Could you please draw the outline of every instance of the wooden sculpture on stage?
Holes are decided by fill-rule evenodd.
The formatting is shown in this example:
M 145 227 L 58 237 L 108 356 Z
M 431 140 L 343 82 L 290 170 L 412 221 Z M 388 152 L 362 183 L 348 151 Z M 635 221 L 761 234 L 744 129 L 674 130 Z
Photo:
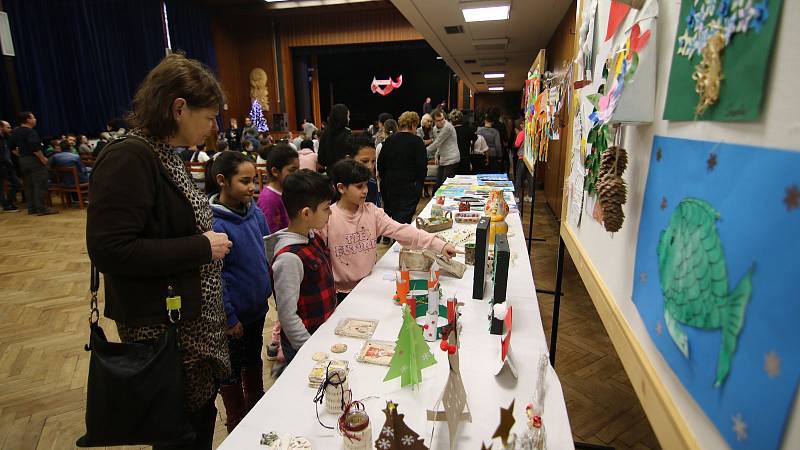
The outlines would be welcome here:
M 263 111 L 270 111 L 269 100 L 269 90 L 267 85 L 268 77 L 264 69 L 257 67 L 252 69 L 249 76 L 250 88 L 250 94 L 251 104 L 253 100 L 258 101 L 261 106 Z

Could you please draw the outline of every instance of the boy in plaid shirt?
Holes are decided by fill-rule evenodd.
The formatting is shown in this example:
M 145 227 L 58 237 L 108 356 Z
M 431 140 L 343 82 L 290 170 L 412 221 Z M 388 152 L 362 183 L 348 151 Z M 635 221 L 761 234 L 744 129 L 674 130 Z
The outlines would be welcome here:
M 337 300 L 329 251 L 324 242 L 315 231 L 324 227 L 330 215 L 330 204 L 334 194 L 332 186 L 324 175 L 304 169 L 293 173 L 283 181 L 283 201 L 289 217 L 289 227 L 269 236 L 266 241 L 268 258 L 272 261 L 274 281 L 274 291 L 278 315 L 282 325 L 281 342 L 287 365 L 292 360 L 301 346 L 306 342 L 313 332 L 327 320 L 336 308 Z

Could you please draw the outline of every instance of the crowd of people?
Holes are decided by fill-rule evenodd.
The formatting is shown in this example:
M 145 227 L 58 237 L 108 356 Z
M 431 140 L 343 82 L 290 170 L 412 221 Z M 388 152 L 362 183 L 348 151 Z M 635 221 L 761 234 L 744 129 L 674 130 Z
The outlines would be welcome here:
M 382 113 L 369 130 L 354 133 L 348 126 L 351 112 L 345 104 L 334 104 L 321 130 L 305 120 L 299 133 L 277 139 L 254 128 L 250 118 L 230 119 L 226 129 L 219 129 L 216 116 L 224 101 L 218 81 L 201 63 L 173 53 L 151 71 L 135 93 L 127 130 L 104 132 L 96 143 L 83 136 L 69 135 L 42 141 L 36 132 L 36 117 L 24 112 L 16 129 L 0 121 L 0 182 L 9 181 L 10 195 L 2 198 L 4 210 L 16 210 L 14 203 L 22 176 L 29 214 L 53 214 L 43 203 L 48 167 L 75 165 L 84 181 L 91 175 L 86 240 L 91 260 L 105 276 L 105 316 L 115 321 L 122 341 L 154 343 L 167 327 L 164 297 L 177 295 L 182 297 L 181 342 L 186 415 L 196 432 L 193 448 L 210 448 L 213 436 L 216 394 L 220 392 L 227 412 L 227 427 L 230 432 L 264 393 L 261 353 L 269 297 L 274 297 L 278 316 L 266 354 L 278 361 L 272 374 L 277 377 L 307 340 L 377 263 L 377 243 L 397 241 L 406 247 L 432 250 L 451 258 L 458 252 L 452 245 L 411 225 L 426 181 L 434 180 L 437 186 L 456 174 L 514 171 L 521 139 L 516 139 L 508 119 L 493 109 L 480 116 L 480 126 L 473 127 L 459 110 L 446 111 L 443 105 L 432 107 L 428 98 L 422 112 Z M 204 167 L 204 174 L 186 170 L 192 164 Z M 167 86 L 172 90 L 168 97 L 153 95 Z M 91 169 L 82 163 L 91 158 Z
M 8 121 L 0 120 L 0 202 L 3 212 L 19 212 L 16 202 L 20 193 L 26 203 L 29 214 L 43 216 L 59 213 L 47 206 L 48 190 L 51 184 L 69 188 L 88 183 L 92 163 L 104 146 L 114 138 L 125 134 L 125 128 L 114 128 L 116 121 L 111 121 L 104 132 L 100 133 L 99 139 L 92 141 L 85 135 L 66 134 L 42 139 L 36 129 L 37 119 L 33 112 L 25 111 L 18 115 L 18 126 L 13 128 Z M 59 174 L 58 168 L 75 168 L 75 176 Z

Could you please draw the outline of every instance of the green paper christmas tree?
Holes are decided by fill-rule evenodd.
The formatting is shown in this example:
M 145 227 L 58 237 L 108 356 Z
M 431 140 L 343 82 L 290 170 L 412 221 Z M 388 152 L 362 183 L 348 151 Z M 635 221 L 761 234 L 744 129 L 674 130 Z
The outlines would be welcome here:
M 390 368 L 384 379 L 386 381 L 399 377 L 401 378 L 401 387 L 419 384 L 422 380 L 421 370 L 436 363 L 434 356 L 430 352 L 429 347 L 423 336 L 422 330 L 412 316 L 408 305 L 402 305 L 403 322 L 396 343 L 395 351 L 390 363 Z

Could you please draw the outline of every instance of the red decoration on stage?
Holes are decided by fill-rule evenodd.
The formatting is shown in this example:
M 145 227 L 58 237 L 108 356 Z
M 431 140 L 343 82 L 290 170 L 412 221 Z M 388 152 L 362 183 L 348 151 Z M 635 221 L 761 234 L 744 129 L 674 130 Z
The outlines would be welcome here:
M 377 93 L 383 96 L 387 95 L 395 89 L 401 87 L 402 83 L 402 75 L 399 75 L 395 82 L 391 78 L 383 80 L 377 80 L 374 76 L 371 86 L 371 90 L 373 93 Z

